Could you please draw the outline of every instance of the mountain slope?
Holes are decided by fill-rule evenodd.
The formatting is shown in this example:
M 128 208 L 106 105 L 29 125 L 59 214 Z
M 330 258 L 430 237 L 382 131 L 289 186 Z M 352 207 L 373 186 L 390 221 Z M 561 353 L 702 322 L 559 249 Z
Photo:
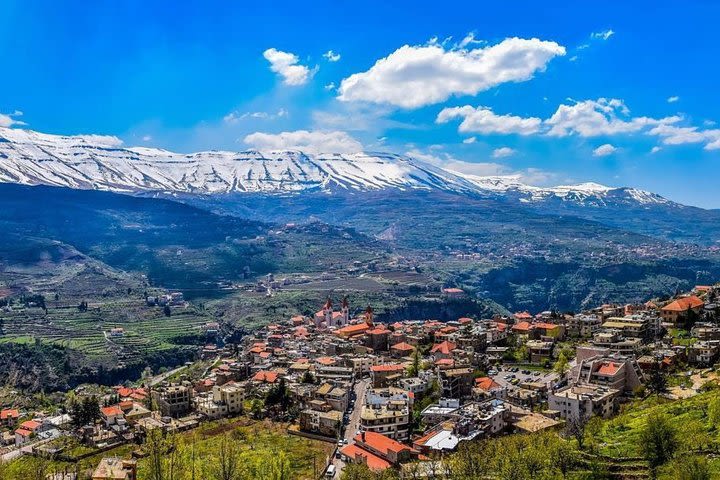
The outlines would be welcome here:
M 95 189 L 125 192 L 160 192 L 202 194 L 233 193 L 289 193 L 305 191 L 367 191 L 388 189 L 407 190 L 436 190 L 484 196 L 509 195 L 527 203 L 554 199 L 587 205 L 626 204 L 667 204 L 672 203 L 660 196 L 634 189 L 605 187 L 595 184 L 543 188 L 525 185 L 513 176 L 480 177 L 453 172 L 410 157 L 385 153 L 325 154 L 311 155 L 296 151 L 244 152 L 211 151 L 185 154 L 150 148 L 120 148 L 102 137 L 49 135 L 27 130 L 0 128 L 0 182 L 34 185 L 40 184 L 83 189 Z

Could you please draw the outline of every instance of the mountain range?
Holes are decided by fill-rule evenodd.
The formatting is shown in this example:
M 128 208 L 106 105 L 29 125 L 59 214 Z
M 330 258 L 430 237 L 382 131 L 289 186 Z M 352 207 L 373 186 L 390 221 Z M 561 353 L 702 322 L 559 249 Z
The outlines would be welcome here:
M 285 194 L 309 191 L 336 192 L 340 191 L 353 192 L 389 189 L 406 190 L 420 189 L 486 196 L 511 195 L 528 202 L 556 199 L 580 204 L 599 205 L 620 203 L 644 205 L 673 203 L 658 195 L 633 188 L 613 188 L 593 183 L 545 188 L 525 185 L 515 176 L 473 176 L 452 171 L 406 156 L 386 153 L 322 154 L 311 155 L 298 151 L 210 151 L 182 154 L 160 149 L 140 147 L 122 148 L 103 136 L 64 136 L 44 134 L 28 130 L 0 128 L 0 182 L 134 193 L 153 192 L 196 194 L 258 193 L 269 194 Z
M 308 154 L 297 151 L 210 151 L 186 154 L 142 147 L 122 147 L 115 137 L 49 135 L 28 130 L 0 128 L 0 184 L 0 209 L 7 217 L 2 226 L 9 234 L 0 244 L 0 253 L 19 248 L 23 238 L 42 238 L 41 246 L 53 240 L 119 270 L 144 274 L 157 283 L 187 289 L 246 279 L 246 265 L 253 274 L 288 271 L 341 271 L 359 257 L 380 265 L 399 255 L 403 265 L 419 270 L 448 285 L 459 286 L 510 309 L 576 309 L 607 301 L 629 301 L 669 293 L 720 277 L 720 212 L 682 205 L 650 192 L 629 187 L 615 188 L 592 183 L 551 187 L 526 186 L 516 176 L 476 176 L 459 173 L 407 156 L 386 153 Z M 305 229 L 282 234 L 280 244 L 272 233 L 287 223 Z M 32 213 L 38 204 L 47 206 L 39 218 Z M 78 225 L 71 219 L 77 215 L 90 219 Z M 177 251 L 193 258 L 181 263 Z M 195 238 L 208 239 L 200 246 Z

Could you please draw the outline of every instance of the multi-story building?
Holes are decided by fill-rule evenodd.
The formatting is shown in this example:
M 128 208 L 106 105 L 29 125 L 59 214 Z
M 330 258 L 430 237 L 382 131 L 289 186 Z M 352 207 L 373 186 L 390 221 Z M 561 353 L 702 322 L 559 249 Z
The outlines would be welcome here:
M 706 341 L 699 341 L 690 346 L 688 352 L 688 362 L 694 365 L 705 366 L 711 366 L 717 361 L 720 356 L 720 340 L 708 340 Z
M 466 398 L 471 396 L 474 382 L 473 369 L 468 367 L 460 367 L 462 368 L 439 369 L 438 372 L 439 381 L 442 388 L 442 396 L 448 398 Z
M 408 439 L 412 411 L 410 401 L 403 399 L 393 399 L 384 402 L 368 404 L 363 405 L 360 420 L 360 426 L 362 431 L 380 433 L 390 438 L 403 441 Z
M 343 416 L 342 412 L 335 410 L 323 411 L 312 409 L 306 409 L 301 412 L 299 418 L 300 428 L 304 431 L 315 433 L 325 436 L 335 438 L 338 436 L 342 425 Z
M 560 417 L 569 420 L 586 420 L 595 415 L 607 418 L 616 413 L 617 409 L 616 400 L 620 394 L 619 390 L 603 386 L 588 384 L 576 384 L 550 393 L 548 397 L 548 403 L 549 409 L 559 412 Z
M 577 314 L 579 315 L 570 316 L 567 320 L 567 330 L 569 335 L 574 337 L 589 338 L 593 336 L 601 327 L 602 323 L 602 319 L 598 316 L 593 314 Z
M 163 416 L 178 417 L 186 414 L 190 411 L 191 403 L 191 396 L 192 390 L 189 385 L 168 385 L 156 389 L 152 391 L 152 399 L 158 407 Z
M 575 384 L 590 384 L 609 387 L 621 391 L 631 392 L 642 384 L 642 372 L 636 361 L 633 357 L 628 357 L 617 355 L 599 355 L 584 359 L 579 359 L 577 364 L 570 373 L 571 382 Z

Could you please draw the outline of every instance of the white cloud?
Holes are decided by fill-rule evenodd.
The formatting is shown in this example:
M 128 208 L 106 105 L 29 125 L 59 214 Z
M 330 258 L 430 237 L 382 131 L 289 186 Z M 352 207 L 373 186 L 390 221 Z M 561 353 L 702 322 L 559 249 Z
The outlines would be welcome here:
M 604 144 L 600 146 L 593 150 L 593 156 L 600 157 L 602 157 L 610 155 L 616 152 L 617 148 L 610 144 Z
M 662 138 L 662 143 L 666 145 L 676 145 L 692 143 L 700 143 L 706 140 L 707 138 L 703 132 L 698 131 L 697 127 L 680 127 L 666 124 L 662 124 L 653 128 L 648 132 L 652 135 L 656 135 Z
M 342 56 L 338 53 L 337 53 L 332 50 L 328 50 L 323 56 L 325 58 L 330 62 L 336 62 L 340 60 Z
M 462 107 L 457 107 L 445 108 L 440 111 L 436 119 L 436 123 L 446 123 L 451 120 L 457 118 L 463 119 L 458 128 L 459 132 L 470 133 L 495 134 L 512 134 L 529 135 L 539 132 L 542 123 L 541 119 L 534 117 L 525 118 L 511 115 L 497 115 L 488 107 L 480 106 L 476 108 L 467 105 Z
M 294 86 L 298 86 L 306 84 L 316 71 L 316 70 L 300 64 L 297 55 L 291 53 L 280 51 L 274 48 L 270 48 L 264 51 L 263 55 L 270 63 L 270 69 L 281 76 L 285 85 Z
M 650 152 L 652 154 L 653 154 L 657 153 L 662 150 L 662 148 L 658 146 L 653 146 Z
M 86 134 L 81 135 L 74 135 L 71 137 L 83 140 L 94 145 L 100 145 L 108 147 L 118 147 L 122 145 L 123 141 L 116 136 L 108 135 Z
M 678 101 L 679 101 L 680 97 L 678 96 L 671 96 L 667 98 L 667 102 L 670 103 L 674 103 Z
M 0 127 L 11 127 L 16 125 L 21 126 L 28 125 L 24 122 L 13 117 L 19 117 L 23 115 L 22 111 L 17 110 L 12 113 L 6 114 L 0 113 Z
M 145 135 L 142 137 L 142 141 L 144 142 L 148 142 L 152 140 L 152 136 L 150 135 Z
M 241 120 L 248 118 L 253 119 L 258 119 L 271 120 L 286 117 L 290 114 L 286 109 L 280 108 L 277 112 L 273 113 L 263 111 L 247 112 L 241 113 L 237 111 L 232 111 L 223 117 L 224 122 L 231 125 L 236 124 Z
M 578 56 L 576 55 L 575 55 L 569 58 L 570 63 L 571 62 L 574 62 L 578 60 Z
M 611 29 L 608 29 L 606 30 L 592 33 L 591 36 L 592 38 L 597 39 L 607 40 L 616 33 Z
M 343 101 L 361 101 L 386 104 L 408 109 L 416 108 L 445 101 L 452 96 L 473 95 L 503 83 L 525 81 L 531 79 L 535 73 L 544 71 L 548 63 L 555 57 L 565 55 L 565 48 L 554 42 L 535 39 L 508 38 L 495 45 L 472 49 L 457 48 L 447 49 L 441 44 L 433 43 L 417 46 L 404 45 L 386 57 L 379 60 L 367 71 L 354 74 L 341 81 L 338 98 Z
M 547 185 L 557 183 L 558 179 L 557 174 L 532 167 L 520 170 L 513 170 L 506 165 L 494 162 L 470 162 L 458 159 L 447 153 L 432 154 L 412 147 L 406 154 L 406 155 L 445 169 L 462 174 L 478 176 L 482 177 L 487 176 L 501 176 L 530 185 Z
M 492 156 L 497 159 L 498 158 L 503 158 L 511 156 L 515 154 L 517 152 L 513 149 L 508 147 L 501 147 L 494 150 Z
M 353 153 L 362 151 L 363 147 L 361 143 L 343 131 L 318 131 L 296 130 L 298 131 L 283 132 L 276 134 L 257 132 L 247 135 L 244 139 L 245 143 L 257 149 L 280 150 L 298 150 L 308 153 Z
M 331 91 L 335 89 L 336 87 L 335 83 L 333 82 L 331 82 L 323 87 L 327 91 Z
M 713 130 L 706 130 L 705 133 L 709 143 L 706 144 L 704 148 L 706 150 L 720 150 L 720 129 L 715 129 Z
M 651 126 L 674 123 L 682 119 L 676 116 L 657 119 L 646 117 L 630 117 L 630 111 L 621 100 L 600 98 L 596 100 L 588 100 L 577 102 L 571 105 L 560 105 L 554 114 L 544 122 L 549 128 L 547 135 L 563 137 L 568 135 L 575 134 L 585 137 L 637 132 Z
M 465 144 L 472 144 L 476 142 L 476 138 L 475 136 L 464 139 L 463 142 Z

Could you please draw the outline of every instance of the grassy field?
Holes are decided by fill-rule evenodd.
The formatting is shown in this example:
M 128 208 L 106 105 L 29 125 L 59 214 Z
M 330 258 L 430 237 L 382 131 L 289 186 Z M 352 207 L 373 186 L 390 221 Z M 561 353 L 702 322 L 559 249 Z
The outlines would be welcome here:
M 268 422 L 258 422 L 243 418 L 230 420 L 209 422 L 194 430 L 177 435 L 176 439 L 177 450 L 182 457 L 183 472 L 175 475 L 174 480 L 182 480 L 189 478 L 192 465 L 192 452 L 194 451 L 196 478 L 210 478 L 217 463 L 217 458 L 222 440 L 225 435 L 237 445 L 239 457 L 243 466 L 271 463 L 271 459 L 281 458 L 285 461 L 293 479 L 313 479 L 323 470 L 327 458 L 333 450 L 333 445 L 296 436 L 289 435 L 286 430 L 287 425 Z M 40 470 L 45 474 L 65 472 L 78 472 L 89 475 L 103 457 L 115 456 L 129 459 L 133 449 L 133 445 L 125 445 L 108 451 L 92 455 L 75 464 L 71 463 L 40 460 L 28 457 L 15 460 L 4 466 L 5 471 L 0 470 L 1 478 L 5 480 L 22 480 L 40 478 L 36 476 Z M 138 462 L 138 480 L 149 479 L 151 457 L 146 457 Z M 65 445 L 67 452 L 87 453 L 87 449 L 78 445 L 72 440 Z

